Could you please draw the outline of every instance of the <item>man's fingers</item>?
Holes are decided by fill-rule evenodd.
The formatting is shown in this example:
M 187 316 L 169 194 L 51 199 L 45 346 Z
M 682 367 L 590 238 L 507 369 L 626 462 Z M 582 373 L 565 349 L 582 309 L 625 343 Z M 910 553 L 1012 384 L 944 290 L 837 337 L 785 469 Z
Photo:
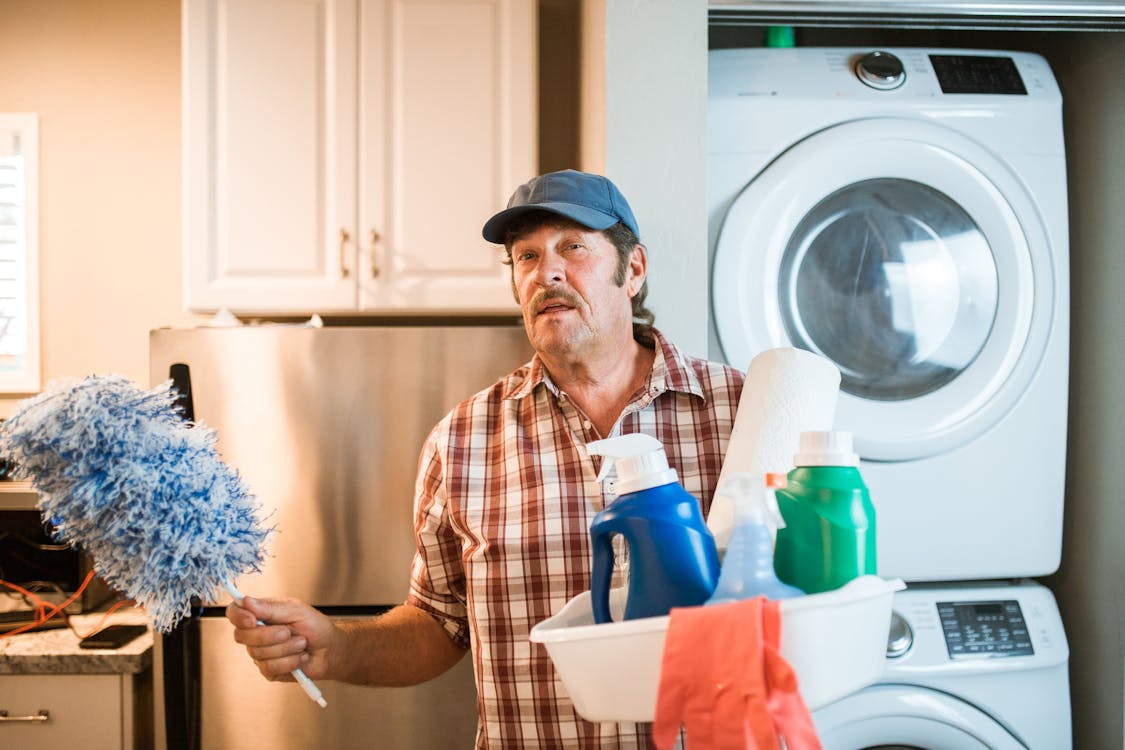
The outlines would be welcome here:
M 293 681 L 292 672 L 304 666 L 309 660 L 308 654 L 304 652 L 279 658 L 259 660 L 255 659 L 255 663 L 260 673 L 265 677 L 273 681 Z

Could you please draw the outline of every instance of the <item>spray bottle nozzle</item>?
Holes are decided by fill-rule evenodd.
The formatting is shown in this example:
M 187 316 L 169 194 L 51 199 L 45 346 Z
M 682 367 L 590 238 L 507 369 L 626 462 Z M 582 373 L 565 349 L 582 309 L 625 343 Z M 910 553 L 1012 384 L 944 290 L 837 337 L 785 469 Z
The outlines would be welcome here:
M 766 524 L 776 529 L 785 528 L 785 523 L 773 492 L 768 490 L 778 486 L 778 475 L 740 472 L 729 475 L 716 490 L 716 494 L 730 499 L 734 512 L 734 523 Z
M 782 472 L 767 472 L 765 475 L 765 482 L 768 487 L 772 489 L 782 489 L 786 487 L 788 483 L 788 475 Z
M 663 445 L 653 437 L 642 433 L 631 433 L 588 443 L 586 447 L 589 455 L 604 455 L 605 459 L 597 478 L 600 483 L 616 465 L 618 478 L 617 493 L 621 495 L 678 481 L 677 473 L 669 467 Z

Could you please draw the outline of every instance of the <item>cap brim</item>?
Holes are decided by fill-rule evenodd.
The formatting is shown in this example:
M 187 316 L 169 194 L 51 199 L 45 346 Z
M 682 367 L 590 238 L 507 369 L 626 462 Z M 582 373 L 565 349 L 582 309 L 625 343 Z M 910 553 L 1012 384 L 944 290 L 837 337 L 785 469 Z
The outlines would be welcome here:
M 514 219 L 533 211 L 547 211 L 575 221 L 591 229 L 600 231 L 610 228 L 620 221 L 619 217 L 585 206 L 568 203 L 549 202 L 545 203 L 516 206 L 499 212 L 486 222 L 482 230 L 482 235 L 487 241 L 498 244 L 504 244 L 508 226 Z

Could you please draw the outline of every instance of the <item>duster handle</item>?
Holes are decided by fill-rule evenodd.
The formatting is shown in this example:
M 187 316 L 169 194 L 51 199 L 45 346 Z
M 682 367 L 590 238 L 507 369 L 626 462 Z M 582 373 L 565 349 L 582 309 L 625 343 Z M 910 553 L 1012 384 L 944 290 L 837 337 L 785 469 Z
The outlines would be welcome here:
M 328 705 L 321 692 L 312 680 L 305 675 L 303 671 L 298 668 L 291 673 L 294 678 L 308 696 L 321 707 L 324 708 Z M 233 582 L 228 579 L 223 583 L 224 587 L 240 606 L 244 598 Z M 258 619 L 258 624 L 261 625 L 267 624 Z

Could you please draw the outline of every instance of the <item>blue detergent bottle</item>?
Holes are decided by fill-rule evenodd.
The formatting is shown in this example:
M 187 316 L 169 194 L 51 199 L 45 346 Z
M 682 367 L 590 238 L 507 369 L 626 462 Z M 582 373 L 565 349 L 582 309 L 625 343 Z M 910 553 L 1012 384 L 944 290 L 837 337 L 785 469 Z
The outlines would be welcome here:
M 716 493 L 729 499 L 733 510 L 733 527 L 726 552 L 723 558 L 720 576 L 716 589 L 705 603 L 709 605 L 726 603 L 755 597 L 761 595 L 772 600 L 803 596 L 804 592 L 779 580 L 774 569 L 773 534 L 771 528 L 781 528 L 785 525 L 774 498 L 773 488 L 766 476 L 750 473 L 735 473 L 724 479 Z
M 680 485 L 675 470 L 670 468 L 662 445 L 653 437 L 638 432 L 588 443 L 589 454 L 606 457 L 598 480 L 603 479 L 612 467 L 616 465 L 618 498 L 595 516 L 590 531 L 593 553 L 591 584 L 592 608 L 596 624 L 610 622 L 609 592 L 614 563 L 613 536 L 620 534 L 628 545 L 629 582 L 624 615 L 625 620 L 666 615 L 674 607 L 700 605 L 712 594 L 719 576 L 719 559 L 714 539 L 704 521 L 698 500 Z

